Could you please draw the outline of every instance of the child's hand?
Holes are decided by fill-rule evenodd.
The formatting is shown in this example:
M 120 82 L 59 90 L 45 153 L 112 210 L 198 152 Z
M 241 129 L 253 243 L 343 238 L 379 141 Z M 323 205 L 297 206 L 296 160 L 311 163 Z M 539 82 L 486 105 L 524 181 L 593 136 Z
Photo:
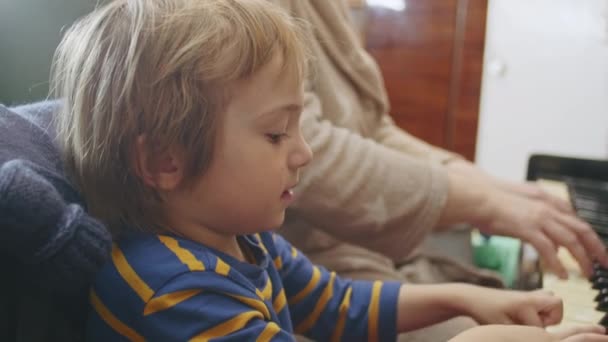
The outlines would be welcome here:
M 563 307 L 562 300 L 551 293 L 547 291 L 539 290 L 531 292 L 500 290 L 472 286 L 463 290 L 465 293 L 460 299 L 463 306 L 462 310 L 474 319 L 481 324 L 512 324 L 527 325 L 539 327 L 544 327 L 557 324 L 561 321 L 563 314 Z
M 584 341 L 593 342 L 597 342 L 608 341 L 608 335 L 606 335 L 606 330 L 603 326 L 595 325 L 590 325 L 588 326 L 581 326 L 571 327 L 564 329 L 552 333 L 550 334 L 554 337 L 554 341 L 569 342 L 580 342 Z
M 484 342 L 488 341 L 497 342 L 519 342 L 523 341 L 546 342 L 608 342 L 608 337 L 605 333 L 605 328 L 591 325 L 565 329 L 554 333 L 550 333 L 541 328 L 525 326 L 511 325 L 487 325 L 473 328 L 468 330 L 449 340 L 449 342 Z
M 514 324 L 541 327 L 558 324 L 561 320 L 563 315 L 563 307 L 561 299 L 546 291 L 537 291 L 529 292 L 501 290 L 466 284 L 454 283 L 450 284 L 423 285 L 407 284 L 403 285 L 399 294 L 398 305 L 398 331 L 403 332 L 417 329 L 458 316 L 469 316 L 481 324 L 495 324 L 510 325 Z

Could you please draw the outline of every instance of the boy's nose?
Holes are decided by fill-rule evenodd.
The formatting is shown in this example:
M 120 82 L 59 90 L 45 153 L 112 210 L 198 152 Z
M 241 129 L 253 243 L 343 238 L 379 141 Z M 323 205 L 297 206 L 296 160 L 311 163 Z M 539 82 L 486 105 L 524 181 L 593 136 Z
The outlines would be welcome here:
M 291 167 L 297 169 L 306 166 L 312 159 L 313 153 L 310 147 L 306 141 L 300 135 L 298 145 L 291 157 L 290 160 Z

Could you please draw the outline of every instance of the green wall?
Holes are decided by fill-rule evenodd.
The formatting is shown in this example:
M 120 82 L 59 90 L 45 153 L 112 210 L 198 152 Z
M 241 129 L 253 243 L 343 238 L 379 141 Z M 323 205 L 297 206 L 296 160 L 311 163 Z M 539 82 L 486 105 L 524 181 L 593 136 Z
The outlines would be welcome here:
M 0 0 L 0 103 L 11 105 L 43 99 L 48 95 L 48 86 L 49 72 L 53 53 L 61 38 L 61 33 L 76 19 L 92 10 L 98 1 L 92 0 Z

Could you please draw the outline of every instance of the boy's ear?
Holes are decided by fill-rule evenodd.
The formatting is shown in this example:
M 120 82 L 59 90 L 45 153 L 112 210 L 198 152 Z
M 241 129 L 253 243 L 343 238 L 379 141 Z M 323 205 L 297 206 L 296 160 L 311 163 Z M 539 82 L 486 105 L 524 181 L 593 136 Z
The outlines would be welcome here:
M 136 140 L 133 152 L 133 165 L 136 173 L 146 185 L 161 191 L 168 191 L 173 190 L 179 186 L 183 178 L 184 170 L 183 163 L 183 159 L 176 149 L 171 149 L 160 154 L 154 154 L 147 141 L 145 136 L 140 135 Z

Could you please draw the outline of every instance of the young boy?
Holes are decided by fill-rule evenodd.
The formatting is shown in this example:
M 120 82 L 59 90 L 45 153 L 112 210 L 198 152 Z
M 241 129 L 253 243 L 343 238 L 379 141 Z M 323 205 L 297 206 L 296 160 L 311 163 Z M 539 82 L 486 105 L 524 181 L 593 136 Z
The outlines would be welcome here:
M 53 88 L 66 101 L 57 121 L 68 171 L 83 193 L 91 211 L 109 226 L 116 240 L 111 259 L 99 273 L 89 296 L 92 308 L 87 329 L 88 340 L 150 340 L 287 341 L 297 332 L 321 341 L 394 340 L 398 332 L 419 328 L 457 315 L 469 315 L 481 323 L 523 324 L 546 326 L 561 320 L 561 301 L 546 292 L 523 293 L 493 290 L 459 284 L 420 286 L 346 280 L 312 264 L 282 238 L 270 232 L 282 224 L 286 208 L 293 200 L 299 172 L 313 157 L 299 130 L 299 115 L 304 102 L 302 81 L 307 71 L 306 33 L 304 26 L 264 0 L 114 0 L 79 21 L 66 34 L 55 56 Z

